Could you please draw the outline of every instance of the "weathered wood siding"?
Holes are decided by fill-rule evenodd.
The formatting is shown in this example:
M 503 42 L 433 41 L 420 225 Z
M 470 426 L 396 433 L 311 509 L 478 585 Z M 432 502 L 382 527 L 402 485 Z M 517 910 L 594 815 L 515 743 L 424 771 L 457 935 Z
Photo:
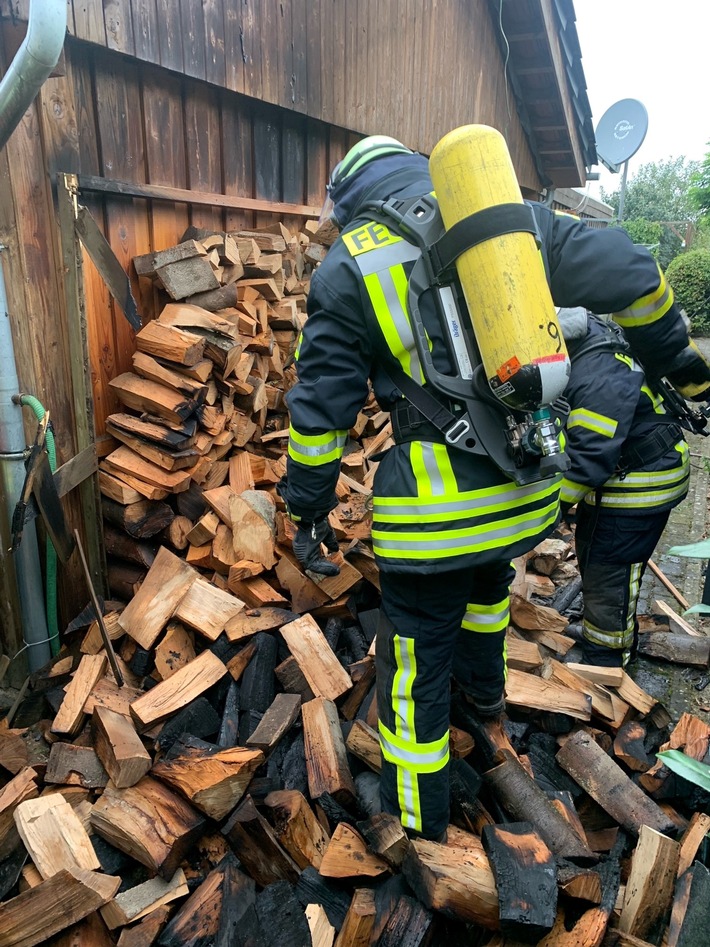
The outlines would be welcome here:
M 505 133 L 521 184 L 532 191 L 540 190 L 538 178 L 505 76 L 503 57 L 497 43 L 488 0 L 102 0 L 69 0 L 69 29 L 76 37 L 285 109 L 364 134 L 387 133 L 428 154 L 441 136 L 453 128 L 473 121 L 493 125 Z M 12 0 L 20 13 L 29 0 Z
M 81 369 L 70 361 L 56 201 L 58 171 L 275 201 L 319 205 L 329 169 L 362 134 L 390 133 L 425 153 L 449 129 L 469 121 L 493 124 L 506 134 L 521 185 L 534 193 L 540 184 L 505 75 L 487 0 L 247 0 L 68 0 L 69 35 L 58 77 L 49 79 L 0 156 L 0 236 L 21 385 L 50 408 L 56 430 L 59 464 L 77 454 L 71 374 Z M 134 294 L 145 319 L 156 315 L 151 283 L 136 280 L 129 265 L 132 256 L 174 244 L 189 224 L 229 229 L 272 222 L 273 215 L 146 199 L 82 194 L 80 200 L 88 206 L 133 281 Z M 130 365 L 134 334 L 86 257 L 84 279 L 91 375 L 97 435 L 103 434 L 105 417 L 118 407 L 107 383 Z M 0 71 L 6 70 L 24 36 L 29 0 L 0 0 Z M 76 558 L 60 574 L 62 624 L 70 620 L 87 601 Z M 72 528 L 82 521 L 77 491 L 66 497 L 65 506 Z

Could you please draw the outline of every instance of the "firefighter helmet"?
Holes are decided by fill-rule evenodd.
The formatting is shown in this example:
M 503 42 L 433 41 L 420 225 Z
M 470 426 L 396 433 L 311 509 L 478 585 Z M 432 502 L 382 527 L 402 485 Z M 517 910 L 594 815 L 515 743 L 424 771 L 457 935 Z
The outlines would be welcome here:
M 374 135 L 364 138 L 352 147 L 332 171 L 328 185 L 329 191 L 356 172 L 371 161 L 384 156 L 397 153 L 412 154 L 413 151 L 394 138 L 383 135 Z

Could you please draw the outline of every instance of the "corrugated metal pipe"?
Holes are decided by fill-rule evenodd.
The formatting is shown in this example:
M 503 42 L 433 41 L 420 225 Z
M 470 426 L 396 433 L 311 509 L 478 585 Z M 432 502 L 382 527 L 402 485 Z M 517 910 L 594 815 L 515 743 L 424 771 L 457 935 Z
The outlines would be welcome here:
M 67 0 L 31 0 L 27 35 L 0 84 L 0 149 L 5 145 L 57 62 L 63 46 L 67 20 Z M 13 397 L 20 393 L 2 264 L 0 260 L 0 496 L 6 505 L 9 521 L 20 494 L 24 479 L 24 454 L 26 445 L 21 405 L 13 403 Z M 34 522 L 25 527 L 21 543 L 13 557 L 19 595 L 24 638 L 31 672 L 49 661 L 50 649 L 42 589 L 42 581 Z
M 63 47 L 67 22 L 67 0 L 31 0 L 27 32 L 22 44 L 0 84 L 0 149 L 4 146 L 54 67 L 57 63 Z

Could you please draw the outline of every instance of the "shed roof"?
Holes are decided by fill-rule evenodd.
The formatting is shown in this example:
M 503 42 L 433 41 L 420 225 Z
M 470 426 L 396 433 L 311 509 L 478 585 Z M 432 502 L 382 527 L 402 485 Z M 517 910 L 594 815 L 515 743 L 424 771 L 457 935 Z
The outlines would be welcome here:
M 576 28 L 573 0 L 488 0 L 498 31 L 498 39 L 507 61 L 511 87 L 543 183 L 562 187 L 585 183 L 587 170 L 597 162 L 595 138 L 582 63 L 582 55 Z

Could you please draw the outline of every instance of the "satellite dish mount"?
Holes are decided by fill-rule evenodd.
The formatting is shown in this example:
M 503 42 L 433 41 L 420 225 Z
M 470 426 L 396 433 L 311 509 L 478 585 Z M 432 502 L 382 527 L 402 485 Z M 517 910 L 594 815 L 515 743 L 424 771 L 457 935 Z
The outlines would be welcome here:
M 645 138 L 648 126 L 648 114 L 644 105 L 636 99 L 622 99 L 607 109 L 600 120 L 595 131 L 597 154 L 602 164 L 613 173 L 617 173 L 623 168 L 618 218 L 622 221 L 625 197 L 628 161 L 640 148 Z

